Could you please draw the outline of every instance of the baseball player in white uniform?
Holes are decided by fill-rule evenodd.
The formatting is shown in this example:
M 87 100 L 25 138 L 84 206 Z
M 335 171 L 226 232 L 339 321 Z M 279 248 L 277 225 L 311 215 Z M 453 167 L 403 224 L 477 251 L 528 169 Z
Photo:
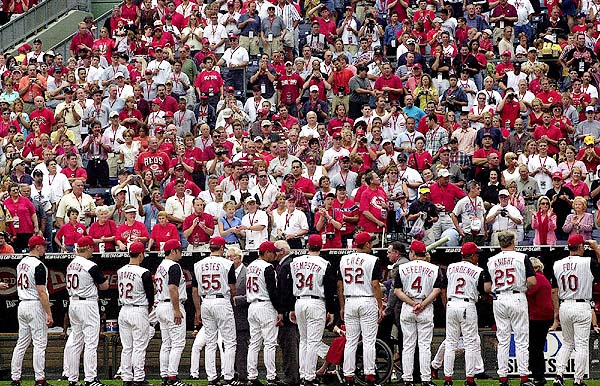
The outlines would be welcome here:
M 488 259 L 487 268 L 492 280 L 492 292 L 496 295 L 492 305 L 497 328 L 498 350 L 498 373 L 501 386 L 508 386 L 509 358 L 509 349 L 512 331 L 515 340 L 518 369 L 522 385 L 529 386 L 533 385 L 529 380 L 529 357 L 528 353 L 529 335 L 528 302 L 525 293 L 528 288 L 536 284 L 535 272 L 527 255 L 515 251 L 515 233 L 511 231 L 500 231 L 498 235 L 498 241 L 502 251 Z
M 380 263 L 377 257 L 371 254 L 372 248 L 372 238 L 368 232 L 359 232 L 354 237 L 354 244 L 357 251 L 341 257 L 339 268 L 338 285 L 338 297 L 342 316 L 345 320 L 347 341 L 344 350 L 343 372 L 346 384 L 351 386 L 354 382 L 354 374 L 356 366 L 356 351 L 361 335 L 363 348 L 363 365 L 366 382 L 372 385 L 375 381 L 375 346 L 378 322 L 383 316 L 382 294 L 380 284 L 381 272 Z
M 149 342 L 149 330 L 150 326 L 148 314 L 154 303 L 154 285 L 151 274 L 147 269 L 140 266 L 144 258 L 144 244 L 140 242 L 133 242 L 129 248 L 130 262 L 117 271 L 119 302 L 122 307 L 118 316 L 119 333 L 122 346 L 121 361 L 122 378 L 125 386 L 143 386 L 145 374 L 144 370 L 146 349 Z
M 235 322 L 232 305 L 232 297 L 235 292 L 236 278 L 233 262 L 223 257 L 224 250 L 226 243 L 225 239 L 221 237 L 216 237 L 210 240 L 209 248 L 212 254 L 194 264 L 194 277 L 192 283 L 192 288 L 197 320 L 201 317 L 206 336 L 205 367 L 209 384 L 218 384 L 215 353 L 217 348 L 218 333 L 221 332 L 224 345 L 224 355 L 221 359 L 222 363 L 222 374 L 224 378 L 224 384 L 231 384 L 234 377 L 234 371 L 236 344 L 236 335 Z M 199 307 L 202 302 L 202 309 Z
M 160 371 L 163 386 L 188 386 L 177 378 L 181 356 L 185 347 L 186 333 L 186 316 L 184 304 L 187 299 L 186 282 L 182 269 L 178 262 L 182 255 L 181 251 L 182 245 L 178 240 L 172 239 L 166 242 L 163 248 L 165 257 L 158 267 L 154 276 L 154 282 L 157 300 L 156 313 L 160 326 L 162 339 L 160 353 Z
M 405 385 L 411 385 L 413 381 L 414 355 L 417 341 L 419 346 L 419 360 L 422 385 L 432 385 L 430 368 L 431 354 L 431 343 L 433 336 L 433 303 L 446 285 L 444 277 L 439 267 L 426 261 L 426 246 L 422 241 L 413 240 L 410 246 L 409 258 L 411 261 L 400 266 L 394 282 L 394 294 L 403 302 L 400 317 L 400 324 L 403 336 L 402 366 L 403 370 L 403 378 Z
M 53 321 L 47 288 L 48 271 L 46 266 L 39 260 L 44 257 L 46 250 L 46 242 L 42 236 L 32 236 L 28 243 L 30 250 L 29 254 L 22 259 L 17 266 L 17 293 L 20 301 L 18 307 L 19 336 L 13 352 L 11 364 L 11 372 L 12 386 L 20 386 L 23 358 L 29 345 L 33 340 L 33 365 L 36 385 L 49 385 L 45 379 L 45 361 L 48 327 L 52 325 Z
M 323 237 L 318 234 L 312 234 L 308 240 L 308 246 L 309 254 L 294 258 L 289 265 L 290 270 L 293 281 L 293 297 L 295 301 L 294 310 L 290 315 L 291 320 L 296 322 L 298 326 L 300 339 L 299 348 L 299 368 L 300 378 L 305 380 L 304 385 L 309 386 L 313 385 L 316 375 L 317 358 L 326 320 L 329 324 L 333 321 L 334 303 L 333 295 L 336 290 L 336 277 L 335 270 L 329 262 L 319 255 L 323 245 Z
M 455 353 L 459 339 L 462 333 L 464 343 L 465 357 L 466 386 L 475 386 L 475 375 L 481 370 L 476 367 L 482 362 L 480 337 L 478 331 L 478 317 L 476 307 L 476 303 L 480 294 L 489 293 L 491 289 L 491 280 L 487 272 L 477 265 L 479 249 L 475 243 L 467 242 L 461 247 L 462 261 L 451 264 L 447 267 L 447 294 L 446 331 L 444 362 L 445 386 L 451 386 L 454 369 Z
M 77 241 L 77 255 L 67 267 L 66 285 L 70 297 L 69 316 L 71 327 L 71 333 L 64 350 L 64 356 L 67 363 L 69 386 L 77 386 L 79 379 L 80 358 L 82 350 L 84 351 L 85 386 L 105 386 L 97 378 L 97 352 L 100 324 L 100 316 L 98 302 L 98 290 L 105 290 L 109 289 L 109 283 L 96 263 L 90 260 L 93 254 L 94 240 L 88 236 L 84 236 Z
M 190 357 L 190 379 L 195 380 L 199 380 L 200 362 L 200 357 L 201 351 L 205 348 L 206 344 L 206 339 L 205 328 L 201 327 L 198 331 L 194 331 L 195 337 L 192 347 Z M 217 346 L 220 352 L 220 358 L 224 358 L 223 344 L 222 337 L 221 333 L 219 332 L 217 340 Z M 223 363 L 221 363 L 221 372 L 223 369 Z
M 559 321 L 562 328 L 563 340 L 558 355 L 556 375 L 553 385 L 558 386 L 565 386 L 563 375 L 572 352 L 575 351 L 575 362 L 574 385 L 582 385 L 586 367 L 589 360 L 589 345 L 590 327 L 592 319 L 590 309 L 590 302 L 592 298 L 592 291 L 594 282 L 600 282 L 600 266 L 598 262 L 600 255 L 600 248 L 595 240 L 588 240 L 587 242 L 597 255 L 593 258 L 584 256 L 584 238 L 579 234 L 569 236 L 568 240 L 569 256 L 555 262 L 553 266 L 552 293 L 555 306 L 555 322 Z M 560 303 L 559 313 L 556 313 L 556 307 Z
M 276 259 L 275 254 L 278 250 L 272 241 L 264 241 L 259 247 L 259 258 L 248 265 L 246 277 L 247 300 L 250 304 L 248 311 L 248 318 L 250 333 L 250 340 L 248 351 L 247 366 L 249 385 L 259 386 L 263 384 L 258 379 L 257 363 L 260 346 L 264 341 L 264 349 L 263 356 L 266 369 L 267 386 L 276 386 L 276 366 L 275 362 L 278 331 L 278 327 L 282 320 L 282 314 L 278 312 L 277 295 L 277 287 L 275 270 L 272 264 Z

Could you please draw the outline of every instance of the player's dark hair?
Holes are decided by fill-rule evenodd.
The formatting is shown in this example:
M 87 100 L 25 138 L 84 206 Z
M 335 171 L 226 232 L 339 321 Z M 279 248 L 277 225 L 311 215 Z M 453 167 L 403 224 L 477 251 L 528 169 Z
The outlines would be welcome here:
M 392 249 L 393 250 L 403 255 L 406 255 L 406 249 L 405 245 L 398 241 L 394 241 L 396 242 L 392 242 L 390 245 Z
M 211 252 L 215 252 L 220 250 L 223 247 L 219 245 L 209 245 L 209 248 Z
M 317 252 L 321 251 L 322 247 L 317 245 L 310 245 L 308 248 L 309 251 L 313 252 Z

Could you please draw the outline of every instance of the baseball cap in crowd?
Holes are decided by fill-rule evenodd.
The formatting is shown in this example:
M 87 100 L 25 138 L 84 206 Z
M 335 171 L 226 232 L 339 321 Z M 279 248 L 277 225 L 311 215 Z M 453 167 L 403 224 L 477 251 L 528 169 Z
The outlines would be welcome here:
M 223 118 L 228 119 L 226 118 L 230 118 L 233 114 L 233 111 L 231 109 L 227 108 L 223 110 L 222 115 L 223 113 Z
M 430 193 L 430 188 L 428 186 L 424 185 L 424 186 L 419 187 L 419 194 L 426 194 Z
M 405 154 L 401 153 L 402 154 L 398 155 L 397 159 L 399 163 L 406 162 L 407 162 L 407 158 Z
M 174 117 L 174 113 L 171 111 L 167 111 L 164 113 L 164 117 Z
M 259 252 L 263 253 L 266 252 L 277 252 L 281 250 L 279 249 L 278 249 L 272 241 L 264 241 L 259 247 Z
M 210 42 L 208 38 L 202 38 L 201 43 L 204 44 L 209 44 Z
M 12 162 L 12 166 L 13 170 L 17 166 L 24 162 L 22 159 L 18 158 L 16 159 Z
M 371 235 L 367 232 L 358 232 L 354 237 L 354 244 L 357 245 L 361 245 L 371 241 L 372 239 Z
M 417 254 L 425 254 L 426 252 L 426 247 L 424 243 L 422 241 L 418 240 L 413 240 L 410 245 L 410 250 L 411 250 Z
M 415 40 L 411 38 L 409 38 L 408 40 L 407 38 L 406 44 L 415 44 Z
M 153 73 L 154 72 L 150 69 L 146 69 L 145 72 L 146 75 L 152 75 Z
M 227 86 L 226 88 L 226 92 L 233 92 L 235 91 L 234 87 L 230 86 Z
M 587 106 L 585 110 L 586 114 L 588 112 L 594 112 L 594 107 L 592 106 Z
M 178 240 L 173 239 L 169 240 L 165 243 L 163 248 L 164 252 L 169 252 L 169 251 L 182 248 L 182 246 L 179 240 Z
M 158 104 L 159 105 L 163 102 L 158 98 L 156 98 L 152 100 L 153 105 L 154 104 Z
M 486 35 L 492 36 L 492 33 L 490 29 L 485 29 L 481 32 L 486 34 L 488 34 Z
M 443 20 L 441 18 L 437 17 L 433 19 L 433 23 L 443 23 Z
M 263 138 L 259 136 L 257 136 L 254 138 L 254 142 L 264 142 Z
M 314 246 L 322 247 L 323 243 L 322 240 L 322 236 L 318 234 L 313 234 L 309 236 L 309 238 L 307 244 L 309 247 Z
M 326 194 L 324 198 L 326 199 L 327 198 L 335 198 L 335 194 L 332 192 L 330 192 Z
M 350 157 L 347 155 L 343 155 L 338 157 L 338 160 L 343 162 L 346 161 L 350 161 Z
M 413 69 L 422 69 L 422 65 L 420 63 L 416 63 L 413 65 Z
M 471 242 L 468 242 L 464 244 L 461 249 L 461 254 L 464 256 L 471 255 L 479 252 L 479 248 L 478 247 L 475 243 Z
M 290 173 L 286 174 L 284 177 L 284 181 L 290 179 L 295 179 L 294 175 Z
M 46 241 L 43 237 L 39 236 L 36 235 L 36 236 L 31 237 L 28 242 L 28 246 L 31 248 L 32 248 L 38 245 L 46 245 Z
M 244 203 L 248 204 L 248 203 L 252 202 L 256 202 L 256 198 L 253 196 L 249 196 L 245 199 Z
M 143 243 L 139 242 L 135 242 L 130 246 L 129 251 L 132 254 L 138 254 L 144 252 L 145 248 Z
M 342 137 L 342 136 L 340 132 L 335 132 L 332 136 L 333 139 L 339 138 L 340 140 Z
M 386 144 L 392 144 L 392 143 L 391 139 L 387 138 L 385 139 L 383 139 L 381 143 L 381 146 L 384 146 Z
M 77 242 L 78 247 L 93 247 L 95 244 L 93 240 L 90 236 L 83 236 L 85 237 L 81 237 Z
M 527 52 L 533 52 L 537 53 L 538 51 L 536 47 L 530 47 Z
M 138 210 L 134 207 L 130 205 L 127 205 L 129 206 L 125 208 L 124 212 L 127 213 L 136 213 L 137 211 Z
M 571 246 L 575 246 L 582 245 L 584 242 L 583 236 L 580 234 L 572 234 L 574 235 L 570 235 L 568 239 L 568 245 Z
M 498 196 L 503 196 L 501 195 L 508 196 L 509 196 L 509 193 L 507 189 L 503 189 L 499 191 Z
M 584 144 L 587 145 L 593 145 L 595 142 L 595 138 L 593 136 L 589 135 L 584 138 Z
M 506 50 L 502 52 L 502 56 L 505 56 L 512 57 L 512 53 L 508 50 Z
M 562 173 L 559 171 L 555 171 L 557 172 L 552 173 L 552 179 L 557 179 L 562 180 Z
M 218 236 L 211 239 L 210 240 L 209 244 L 211 245 L 220 246 L 225 246 L 226 244 L 226 240 L 222 237 Z
M 312 85 L 311 87 L 310 85 L 309 91 L 312 92 L 314 91 L 317 92 L 319 91 L 319 87 L 316 85 Z
M 268 120 L 264 120 L 261 122 L 261 126 L 263 127 L 267 126 L 271 126 L 273 124 Z
M 450 172 L 446 169 L 440 169 L 438 172 L 438 177 L 448 177 L 450 176 Z
M 121 72 L 117 72 L 114 77 L 115 79 L 118 78 L 123 77 L 124 79 L 124 74 Z

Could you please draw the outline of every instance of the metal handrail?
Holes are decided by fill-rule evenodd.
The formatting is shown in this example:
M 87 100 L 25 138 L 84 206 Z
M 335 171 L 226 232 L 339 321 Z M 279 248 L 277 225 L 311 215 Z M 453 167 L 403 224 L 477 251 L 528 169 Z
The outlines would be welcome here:
M 3 52 L 15 46 L 19 43 L 24 41 L 29 37 L 34 35 L 39 31 L 48 27 L 49 24 L 58 19 L 72 10 L 77 10 L 90 11 L 90 1 L 86 0 L 46 0 L 41 3 L 36 5 L 24 13 L 18 16 L 0 28 L 0 48 Z

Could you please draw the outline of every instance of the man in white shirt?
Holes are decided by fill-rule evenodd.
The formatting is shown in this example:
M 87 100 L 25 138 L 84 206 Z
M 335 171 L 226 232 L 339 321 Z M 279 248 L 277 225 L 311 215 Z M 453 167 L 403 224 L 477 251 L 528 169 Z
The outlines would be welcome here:
M 523 223 L 523 216 L 517 208 L 509 203 L 509 191 L 503 188 L 498 194 L 500 203 L 495 205 L 490 209 L 486 218 L 486 224 L 492 224 L 492 230 L 491 245 L 495 246 L 499 246 L 498 235 L 500 232 L 507 231 L 514 233 L 516 241 L 517 237 L 517 226 Z
M 259 245 L 263 242 L 268 240 L 268 225 L 269 219 L 267 214 L 262 210 L 258 209 L 257 201 L 254 196 L 248 196 L 244 202 L 246 206 L 246 212 L 241 221 L 242 226 L 240 229 L 245 232 L 246 242 L 245 246 L 246 250 L 257 250 Z
M 243 71 L 247 66 L 249 62 L 249 54 L 246 48 L 239 46 L 239 39 L 238 35 L 232 34 L 229 37 L 229 43 L 230 47 L 226 49 L 221 59 L 217 62 L 217 66 L 225 66 L 228 70 L 225 76 L 225 82 L 229 85 L 233 86 L 236 90 L 243 90 Z
M 185 181 L 181 179 L 175 183 L 175 195 L 168 198 L 165 204 L 165 210 L 167 213 L 167 217 L 168 221 L 175 224 L 178 230 L 183 249 L 187 248 L 188 244 L 187 240 L 183 234 L 182 226 L 184 219 L 193 213 L 193 201 L 194 197 L 185 193 Z
M 337 132 L 332 136 L 333 142 L 333 146 L 325 151 L 323 155 L 322 164 L 325 168 L 330 178 L 340 173 L 341 168 L 339 164 L 339 160 L 344 156 L 349 156 L 350 154 L 349 150 L 341 147 L 342 139 L 341 133 Z

